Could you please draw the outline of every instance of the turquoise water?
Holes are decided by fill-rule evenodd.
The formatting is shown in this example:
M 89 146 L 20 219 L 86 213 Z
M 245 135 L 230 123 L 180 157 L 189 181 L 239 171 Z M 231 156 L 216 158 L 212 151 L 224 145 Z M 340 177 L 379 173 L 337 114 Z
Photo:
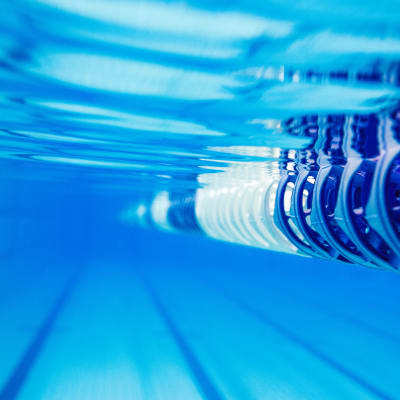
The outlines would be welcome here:
M 239 399 L 400 399 L 398 372 L 400 353 L 399 319 L 400 279 L 396 273 L 212 241 L 200 235 L 169 234 L 139 227 L 135 207 L 160 193 L 184 193 L 228 183 L 239 187 L 279 173 L 295 151 L 312 149 L 314 131 L 326 127 L 331 118 L 371 118 L 378 121 L 399 106 L 400 11 L 394 1 L 283 2 L 258 0 L 227 2 L 190 1 L 184 2 L 79 0 L 14 0 L 0 4 L 0 400 Z
M 146 186 L 195 185 L 195 177 L 206 169 L 222 170 L 233 161 L 262 160 L 250 151 L 229 151 L 229 146 L 263 146 L 296 149 L 306 146 L 310 139 L 288 133 L 287 120 L 309 115 L 372 113 L 395 105 L 398 100 L 398 57 L 400 46 L 395 7 L 389 2 L 337 2 L 321 5 L 316 2 L 284 2 L 237 2 L 233 3 L 122 1 L 33 1 L 16 0 L 2 3 L 1 24 L 1 159 L 29 159 L 52 168 L 86 167 L 104 184 L 103 174 L 119 182 L 138 181 Z

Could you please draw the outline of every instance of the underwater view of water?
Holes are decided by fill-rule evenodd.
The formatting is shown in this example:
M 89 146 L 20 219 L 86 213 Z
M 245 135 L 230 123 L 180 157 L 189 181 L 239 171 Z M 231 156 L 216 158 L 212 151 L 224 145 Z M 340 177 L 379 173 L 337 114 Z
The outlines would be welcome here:
M 400 278 L 397 272 L 400 266 L 400 9 L 395 1 L 267 1 L 37 0 L 3 0 L 0 5 L 0 400 L 106 400 L 389 399 L 400 399 Z

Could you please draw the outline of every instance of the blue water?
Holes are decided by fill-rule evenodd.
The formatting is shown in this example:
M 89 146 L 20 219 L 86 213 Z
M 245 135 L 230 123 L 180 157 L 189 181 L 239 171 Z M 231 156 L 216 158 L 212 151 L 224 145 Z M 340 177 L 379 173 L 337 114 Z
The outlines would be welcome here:
M 217 242 L 198 235 L 171 235 L 134 226 L 121 217 L 135 202 L 163 190 L 185 191 L 215 181 L 231 171 L 239 184 L 263 171 L 272 174 L 279 170 L 281 150 L 305 149 L 311 139 L 290 122 L 306 116 L 377 114 L 396 106 L 399 100 L 400 11 L 395 1 L 305 1 L 192 1 L 182 2 L 79 0 L 9 0 L 0 5 L 0 400 L 79 400 L 306 399 L 400 399 L 400 276 L 394 273 Z

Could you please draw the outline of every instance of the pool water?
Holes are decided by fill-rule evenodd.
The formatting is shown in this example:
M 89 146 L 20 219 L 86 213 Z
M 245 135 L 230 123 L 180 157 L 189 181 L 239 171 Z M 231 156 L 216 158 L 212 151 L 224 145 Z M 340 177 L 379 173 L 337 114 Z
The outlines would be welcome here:
M 400 355 L 400 278 L 398 273 L 327 260 L 214 241 L 187 228 L 171 233 L 152 229 L 138 217 L 138 204 L 147 205 L 162 192 L 180 195 L 221 187 L 242 187 L 281 174 L 295 152 L 313 151 L 316 130 L 326 129 L 327 121 L 371 118 L 379 126 L 389 113 L 397 112 L 399 97 L 400 11 L 394 1 L 305 1 L 197 1 L 14 0 L 1 3 L 0 9 L 0 400 L 78 400 L 305 399 L 400 399 L 398 371 Z M 233 240 L 224 229 L 207 236 L 254 245 L 249 240 Z M 205 210 L 224 209 L 225 197 L 206 204 Z M 361 147 L 369 160 L 378 160 L 368 144 Z M 171 231 L 159 218 L 158 228 Z

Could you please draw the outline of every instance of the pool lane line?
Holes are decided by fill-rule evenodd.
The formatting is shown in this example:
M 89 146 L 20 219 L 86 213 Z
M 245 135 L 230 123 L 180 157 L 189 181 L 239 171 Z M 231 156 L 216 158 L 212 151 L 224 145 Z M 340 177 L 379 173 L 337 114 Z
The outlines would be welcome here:
M 80 277 L 80 271 L 74 274 L 63 289 L 44 320 L 37 331 L 33 339 L 30 343 L 17 364 L 0 391 L 0 400 L 16 400 L 23 387 L 41 352 L 54 327 L 54 325 L 70 297 Z
M 275 321 L 264 312 L 257 309 L 244 302 L 233 295 L 222 289 L 211 284 L 202 279 L 205 284 L 209 287 L 221 294 L 225 298 L 247 313 L 272 329 L 316 358 L 341 374 L 380 400 L 396 400 L 395 398 L 387 394 L 377 387 L 329 356 L 309 342 L 287 328 Z
M 181 332 L 171 317 L 157 293 L 147 277 L 143 273 L 143 272 L 136 269 L 145 289 L 146 289 L 152 301 L 178 347 L 187 365 L 198 388 L 206 400 L 225 400 L 225 398 L 214 385 L 208 375 Z

